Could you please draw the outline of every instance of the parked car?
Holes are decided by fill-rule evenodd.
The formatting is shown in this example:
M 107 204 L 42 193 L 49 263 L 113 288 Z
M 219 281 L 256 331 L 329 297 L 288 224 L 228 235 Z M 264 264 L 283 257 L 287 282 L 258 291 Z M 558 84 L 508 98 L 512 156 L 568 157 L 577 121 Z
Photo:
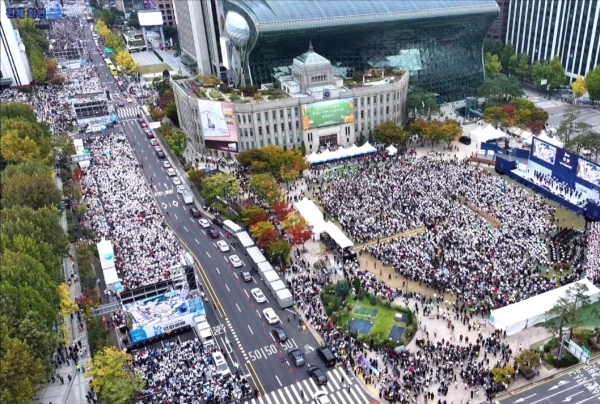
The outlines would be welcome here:
M 199 220 L 199 223 L 202 228 L 206 228 L 205 229 L 210 227 L 210 222 L 206 219 L 203 218 Z M 229 251 L 229 246 L 227 246 L 227 250 L 220 249 L 223 251 Z
M 466 145 L 470 145 L 471 143 L 471 138 L 467 136 L 462 136 L 459 138 L 459 142 L 464 144 Z
M 222 376 L 226 376 L 231 374 L 231 372 L 224 357 L 222 353 L 217 351 L 212 353 L 213 360 L 216 367 L 216 371 Z
M 273 336 L 276 342 L 284 342 L 288 340 L 287 333 L 286 335 L 285 331 L 282 326 L 277 326 L 272 329 L 271 333 Z
M 208 228 L 207 230 L 207 234 L 212 238 L 214 239 L 219 238 L 220 235 L 219 232 L 212 228 Z
M 325 345 L 318 347 L 316 350 L 317 354 L 323 361 L 326 366 L 329 367 L 335 366 L 336 362 L 336 358 L 334 354 L 330 348 L 326 345 Z
M 229 257 L 229 260 L 233 267 L 237 268 L 243 266 L 243 263 L 240 258 L 236 255 L 233 255 Z
M 201 217 L 201 212 L 196 208 L 190 208 L 189 211 L 192 216 L 192 217 L 196 218 Z
M 229 251 L 230 249 L 229 245 L 225 241 L 221 240 L 216 243 L 218 248 L 223 252 Z
M 212 222 L 217 225 L 221 227 L 222 227 L 224 221 L 221 219 L 217 217 L 216 217 L 212 219 Z
M 253 278 L 252 277 L 250 273 L 246 271 L 242 271 L 241 273 L 242 279 L 246 282 L 251 282 Z
M 263 310 L 263 314 L 269 324 L 275 324 L 280 323 L 280 319 L 272 308 L 267 308 Z
M 266 297 L 265 296 L 259 288 L 256 288 L 251 290 L 251 293 L 257 303 L 262 303 L 266 301 Z
M 166 156 L 164 152 L 162 151 L 156 151 L 156 154 L 159 159 L 167 158 L 166 157 Z
M 170 168 L 166 170 L 167 174 L 167 175 L 171 177 L 176 176 L 176 173 L 174 169 L 172 168 Z

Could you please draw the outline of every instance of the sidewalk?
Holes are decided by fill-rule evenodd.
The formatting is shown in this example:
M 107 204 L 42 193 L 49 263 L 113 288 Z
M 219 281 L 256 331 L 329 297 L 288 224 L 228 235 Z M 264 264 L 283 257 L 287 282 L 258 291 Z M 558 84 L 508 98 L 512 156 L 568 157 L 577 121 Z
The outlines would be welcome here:
M 64 380 L 64 385 L 58 379 L 54 383 L 50 382 L 36 394 L 32 404 L 82 404 L 86 403 L 86 395 L 89 389 L 89 382 L 91 379 L 87 377 L 87 373 L 77 372 L 75 364 L 71 360 L 68 365 L 62 365 L 55 369 L 56 374 L 62 376 Z M 81 341 L 82 346 L 85 350 L 78 359 L 77 364 L 82 365 L 87 370 L 89 369 L 90 355 L 90 350 L 88 340 L 87 331 L 84 319 L 84 327 L 82 331 L 78 330 L 76 318 L 70 324 L 72 336 L 68 345 L 72 345 L 73 341 Z M 65 281 L 69 278 L 72 270 L 78 272 L 74 264 L 70 258 L 64 258 L 63 263 Z M 71 288 L 71 295 L 74 299 L 81 294 L 80 282 L 73 282 Z M 64 230 L 67 231 L 67 223 L 65 211 L 61 213 L 61 224 Z M 71 382 L 68 381 L 68 374 L 73 378 Z

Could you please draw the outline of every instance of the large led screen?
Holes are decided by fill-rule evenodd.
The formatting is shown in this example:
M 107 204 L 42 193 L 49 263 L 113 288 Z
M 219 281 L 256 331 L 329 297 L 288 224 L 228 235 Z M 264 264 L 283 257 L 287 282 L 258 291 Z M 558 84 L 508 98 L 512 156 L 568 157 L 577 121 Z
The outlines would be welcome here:
M 302 107 L 303 129 L 305 130 L 354 122 L 354 101 L 351 97 L 347 99 L 331 100 L 308 104 Z
M 577 176 L 583 180 L 590 182 L 597 186 L 600 186 L 600 166 L 597 165 L 583 159 L 579 159 L 578 169 L 577 172 Z
M 550 164 L 554 165 L 556 160 L 556 156 L 557 148 L 550 144 L 542 141 L 534 137 L 533 142 L 532 151 L 532 155 Z

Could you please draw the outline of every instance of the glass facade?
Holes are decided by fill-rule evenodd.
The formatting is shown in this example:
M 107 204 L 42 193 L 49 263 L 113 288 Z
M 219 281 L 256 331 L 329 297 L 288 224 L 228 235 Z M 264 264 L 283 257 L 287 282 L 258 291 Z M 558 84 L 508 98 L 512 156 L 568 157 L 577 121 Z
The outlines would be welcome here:
M 308 42 L 312 41 L 315 51 L 331 61 L 337 73 L 352 76 L 353 72 L 390 66 L 409 71 L 412 83 L 439 94 L 444 102 L 457 100 L 475 94 L 483 79 L 482 45 L 487 32 L 499 12 L 498 6 L 494 0 L 438 2 L 376 1 L 321 1 L 311 5 L 312 1 L 226 0 L 224 4 L 225 11 L 237 12 L 245 18 L 250 28 L 250 38 L 245 55 L 240 55 L 244 62 L 246 85 L 273 82 L 275 74 L 286 72 L 291 60 L 306 50 Z M 441 3 L 450 4 L 450 8 L 443 8 Z M 285 9 L 277 8 L 283 4 Z M 303 15 L 301 8 L 307 11 Z

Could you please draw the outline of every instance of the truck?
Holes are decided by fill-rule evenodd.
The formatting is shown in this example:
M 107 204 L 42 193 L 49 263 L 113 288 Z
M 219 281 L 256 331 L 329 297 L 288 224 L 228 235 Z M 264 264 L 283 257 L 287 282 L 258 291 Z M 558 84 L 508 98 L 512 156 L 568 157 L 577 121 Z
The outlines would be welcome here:
M 185 204 L 187 205 L 195 203 L 194 202 L 194 198 L 192 193 L 191 192 L 187 192 L 183 194 L 184 205 Z
M 286 308 L 291 306 L 294 304 L 293 297 L 290 291 L 287 288 L 283 289 L 277 290 L 273 293 L 278 303 L 281 308 Z
M 205 314 L 200 316 L 194 317 L 195 327 L 196 333 L 198 337 L 201 341 L 205 347 L 215 347 L 216 343 L 209 324 L 206 320 Z

